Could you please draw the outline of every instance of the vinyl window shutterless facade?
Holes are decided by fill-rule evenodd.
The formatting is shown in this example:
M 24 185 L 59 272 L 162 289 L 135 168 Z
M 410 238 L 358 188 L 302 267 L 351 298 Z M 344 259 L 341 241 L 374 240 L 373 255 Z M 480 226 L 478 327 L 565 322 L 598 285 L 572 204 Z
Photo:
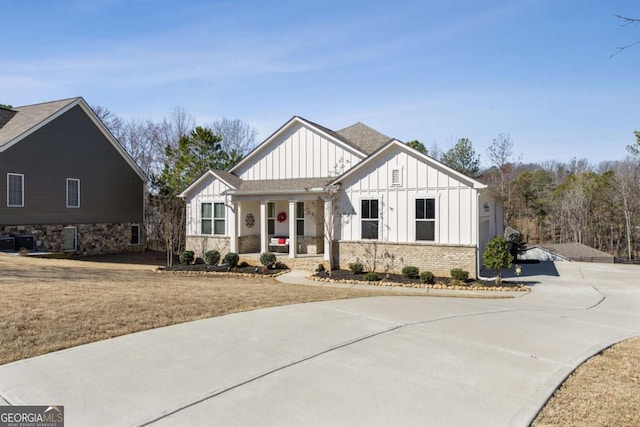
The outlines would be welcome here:
M 377 240 L 379 235 L 379 217 L 378 200 L 374 199 L 361 200 L 361 239 L 368 239 Z
M 425 198 L 421 199 L 416 199 L 415 204 L 415 217 L 416 241 L 435 241 L 436 202 L 434 198 Z
M 224 203 L 201 203 L 201 234 L 225 235 L 225 210 Z
M 7 207 L 24 207 L 24 174 L 7 173 Z
M 80 208 L 80 180 L 72 178 L 67 178 L 66 183 L 66 208 Z

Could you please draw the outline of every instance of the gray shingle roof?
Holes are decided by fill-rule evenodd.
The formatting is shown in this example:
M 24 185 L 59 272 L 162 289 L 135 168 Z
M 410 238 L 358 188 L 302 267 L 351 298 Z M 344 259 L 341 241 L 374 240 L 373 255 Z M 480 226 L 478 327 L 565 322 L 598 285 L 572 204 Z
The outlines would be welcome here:
M 18 112 L 4 125 L 0 129 L 0 147 L 6 144 L 45 120 L 78 99 L 78 97 L 32 105 L 17 107 L 12 109 Z
M 389 137 L 371 128 L 360 122 L 343 129 L 336 131 L 337 134 L 350 141 L 362 151 L 369 155 L 375 152 L 390 141 L 392 138 Z
M 300 193 L 308 191 L 313 188 L 324 187 L 328 185 L 334 178 L 311 178 L 289 179 L 265 180 L 257 180 L 243 181 L 236 177 L 241 182 L 237 190 L 236 194 L 248 194 L 263 193 L 267 194 L 280 193 Z
M 214 173 L 229 184 L 233 186 L 233 187 L 237 189 L 241 186 L 242 182 L 243 182 L 241 178 L 237 177 L 237 176 L 226 171 L 218 170 L 212 170 L 213 174 Z

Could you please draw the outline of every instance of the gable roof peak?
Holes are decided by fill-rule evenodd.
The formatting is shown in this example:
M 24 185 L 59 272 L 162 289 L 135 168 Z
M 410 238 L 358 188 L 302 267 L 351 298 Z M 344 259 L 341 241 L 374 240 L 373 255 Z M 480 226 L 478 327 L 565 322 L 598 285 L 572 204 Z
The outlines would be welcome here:
M 336 133 L 350 141 L 370 156 L 372 154 L 392 140 L 389 136 L 385 135 L 361 122 L 357 122 L 357 123 L 337 131 Z

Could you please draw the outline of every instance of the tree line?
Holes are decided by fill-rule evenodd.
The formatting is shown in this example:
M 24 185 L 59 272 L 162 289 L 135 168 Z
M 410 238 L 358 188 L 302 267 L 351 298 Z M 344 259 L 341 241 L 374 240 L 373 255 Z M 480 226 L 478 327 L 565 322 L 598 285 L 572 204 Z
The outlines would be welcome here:
M 504 205 L 504 223 L 520 233 L 527 244 L 563 243 L 578 242 L 621 258 L 636 259 L 640 258 L 640 131 L 634 132 L 636 141 L 626 147 L 630 155 L 623 160 L 601 162 L 595 165 L 584 159 L 573 159 L 567 163 L 552 160 L 540 163 L 522 163 L 514 156 L 514 143 L 509 134 L 500 134 L 492 142 L 487 151 L 490 167 L 481 169 L 479 156 L 468 138 L 462 138 L 448 151 L 431 153 L 418 141 L 411 141 L 409 145 L 435 158 L 451 168 L 492 186 L 501 195 Z

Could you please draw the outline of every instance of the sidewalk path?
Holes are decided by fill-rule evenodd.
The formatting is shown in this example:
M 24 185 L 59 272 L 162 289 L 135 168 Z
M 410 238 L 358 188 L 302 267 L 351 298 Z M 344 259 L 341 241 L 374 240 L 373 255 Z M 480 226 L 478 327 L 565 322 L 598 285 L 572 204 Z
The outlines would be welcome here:
M 312 303 L 258 310 L 156 329 L 86 345 L 0 366 L 0 404 L 64 404 L 67 426 L 182 426 L 205 425 L 244 426 L 425 426 L 484 426 L 527 425 L 564 377 L 588 357 L 613 343 L 640 334 L 640 288 L 637 266 L 561 263 L 525 269 L 534 291 L 520 298 L 498 300 L 453 298 L 379 297 Z

